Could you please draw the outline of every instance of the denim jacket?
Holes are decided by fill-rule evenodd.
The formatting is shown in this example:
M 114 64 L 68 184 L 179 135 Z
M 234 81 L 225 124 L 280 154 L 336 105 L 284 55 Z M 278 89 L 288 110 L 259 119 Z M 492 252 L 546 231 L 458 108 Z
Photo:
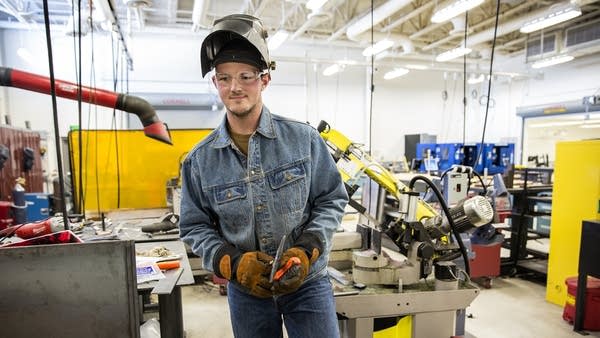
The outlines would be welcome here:
M 263 107 L 257 131 L 250 137 L 247 157 L 233 143 L 226 126 L 226 117 L 216 129 L 190 151 L 182 166 L 182 187 L 180 224 L 180 236 L 202 260 L 205 269 L 212 270 L 214 254 L 221 244 L 228 242 L 242 251 L 261 251 L 274 257 L 281 239 L 285 233 L 289 239 L 285 249 L 289 248 L 303 231 L 309 231 L 319 236 L 325 249 L 316 262 L 312 264 L 307 280 L 316 275 L 325 273 L 333 234 L 340 223 L 348 197 L 339 173 L 326 145 L 316 130 L 307 124 L 271 114 L 267 108 Z

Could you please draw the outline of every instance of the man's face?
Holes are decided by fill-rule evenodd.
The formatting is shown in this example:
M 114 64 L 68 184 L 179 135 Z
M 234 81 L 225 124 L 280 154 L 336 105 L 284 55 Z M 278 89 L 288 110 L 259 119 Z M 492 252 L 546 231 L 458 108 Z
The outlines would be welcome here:
M 270 78 L 268 74 L 261 75 L 256 67 L 242 63 L 226 62 L 228 63 L 222 63 L 216 66 L 213 82 L 218 90 L 221 99 L 229 112 L 238 117 L 244 117 L 254 113 L 259 113 L 258 109 L 262 109 L 262 99 L 261 94 L 263 89 L 268 85 Z

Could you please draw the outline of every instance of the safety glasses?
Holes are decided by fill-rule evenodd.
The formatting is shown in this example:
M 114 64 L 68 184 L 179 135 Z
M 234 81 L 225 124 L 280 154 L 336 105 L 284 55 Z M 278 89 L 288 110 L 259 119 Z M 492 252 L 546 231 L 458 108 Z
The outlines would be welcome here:
M 238 84 L 245 85 L 250 85 L 255 83 L 258 79 L 267 74 L 266 70 L 263 72 L 253 71 L 243 71 L 233 76 L 229 74 L 220 73 L 216 73 L 215 76 L 216 84 L 220 87 L 230 87 L 234 78 L 235 78 Z

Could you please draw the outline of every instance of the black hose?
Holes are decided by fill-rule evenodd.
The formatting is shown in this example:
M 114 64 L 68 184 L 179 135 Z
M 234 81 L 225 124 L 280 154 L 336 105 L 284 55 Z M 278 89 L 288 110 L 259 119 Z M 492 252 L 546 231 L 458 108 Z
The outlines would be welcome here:
M 62 209 L 64 226 L 64 230 L 71 230 L 67 216 L 67 210 L 65 200 L 65 183 L 63 169 L 61 150 L 60 143 L 61 145 L 60 132 L 58 118 L 55 82 L 54 79 L 54 67 L 52 49 L 52 42 L 51 38 L 48 0 L 44 0 L 43 5 L 44 21 L 46 41 L 48 57 L 50 88 L 50 92 L 52 105 L 55 142 L 59 179 L 60 191 L 60 195 L 62 199 Z
M 487 187 L 484 182 L 480 175 L 474 170 L 473 169 L 473 174 L 478 178 L 482 186 L 483 190 L 483 196 L 487 196 Z
M 465 246 L 457 230 L 447 205 L 441 193 L 437 188 L 432 181 L 425 177 L 420 175 L 416 175 L 418 176 L 413 177 L 409 183 L 409 189 L 413 191 L 414 184 L 419 180 L 423 181 L 430 187 L 437 197 L 442 208 L 448 220 L 450 226 L 458 244 L 459 244 L 460 250 L 464 260 L 466 274 L 470 276 L 470 269 L 469 262 Z

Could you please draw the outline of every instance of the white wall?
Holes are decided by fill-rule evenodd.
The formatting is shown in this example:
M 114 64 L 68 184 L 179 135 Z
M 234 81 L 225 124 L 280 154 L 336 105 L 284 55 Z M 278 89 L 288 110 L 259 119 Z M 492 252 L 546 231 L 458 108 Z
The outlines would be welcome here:
M 320 120 L 326 120 L 333 127 L 359 143 L 369 144 L 369 130 L 372 130 L 372 150 L 376 159 L 397 160 L 404 152 L 404 134 L 427 133 L 438 135 L 438 142 L 463 142 L 463 83 L 461 75 L 437 71 L 414 71 L 403 77 L 388 81 L 382 79 L 383 70 L 376 72 L 373 99 L 372 129 L 369 129 L 369 70 L 364 66 L 348 66 L 343 73 L 324 78 L 322 71 L 327 65 L 314 61 L 335 55 L 341 58 L 356 58 L 360 51 L 339 47 L 317 48 L 304 45 L 300 47 L 283 47 L 273 53 L 273 59 L 280 57 L 287 62 L 279 62 L 271 83 L 264 94 L 264 101 L 272 112 L 310 122 L 315 127 Z M 600 85 L 600 64 L 597 57 L 588 57 L 565 65 L 546 69 L 543 79 L 509 80 L 494 81 L 492 86 L 495 105 L 489 111 L 485 142 L 495 142 L 520 138 L 522 121 L 515 114 L 515 107 L 577 99 L 595 93 Z M 214 91 L 208 79 L 200 77 L 199 50 L 203 35 L 191 34 L 187 35 L 153 34 L 136 34 L 129 46 L 133 59 L 133 71 L 129 73 L 129 92 L 196 93 Z M 48 75 L 48 66 L 45 37 L 43 31 L 0 30 L 1 56 L 2 66 Z M 12 88 L 3 88 L 5 95 L 0 97 L 0 114 L 10 114 L 14 126 L 24 127 L 26 121 L 31 121 L 32 129 L 49 131 L 49 158 L 54 159 L 52 110 L 50 96 Z M 108 35 L 95 34 L 93 43 L 95 64 L 95 87 L 113 90 L 113 73 L 111 40 Z M 55 78 L 72 82 L 76 82 L 73 39 L 57 32 L 53 32 Z M 480 142 L 486 108 L 470 95 L 473 89 L 477 89 L 479 97 L 486 92 L 486 82 L 468 87 L 465 142 Z M 84 105 L 84 128 L 111 128 L 112 109 Z M 77 102 L 58 98 L 60 135 L 65 136 L 70 125 L 77 125 Z M 91 35 L 83 37 L 83 85 L 92 85 L 90 66 Z M 525 71 L 522 56 L 511 60 L 499 62 L 494 69 L 508 71 Z M 18 47 L 25 47 L 35 54 L 35 64 L 28 64 L 16 55 Z M 445 88 L 450 96 L 445 102 L 440 94 Z M 124 121 L 122 113 L 117 112 L 117 121 Z M 116 89 L 122 93 L 125 89 L 120 82 Z M 117 127 L 127 127 L 118 122 Z
M 463 82 L 461 74 L 446 74 L 446 80 L 443 72 L 425 71 L 413 71 L 406 75 L 391 81 L 377 80 L 374 95 L 373 132 L 373 151 L 375 156 L 395 161 L 404 153 L 404 134 L 428 133 L 437 135 L 440 143 L 463 142 Z M 492 98 L 495 102 L 494 106 L 489 108 L 485 138 L 485 142 L 517 141 L 515 159 L 520 159 L 521 118 L 516 115 L 516 107 L 580 100 L 585 96 L 600 94 L 600 57 L 592 55 L 561 65 L 543 69 L 543 75 L 531 70 L 524 66 L 523 56 L 495 65 L 494 70 L 519 72 L 530 75 L 525 79 L 511 79 L 504 77 L 492 82 Z M 465 142 L 481 142 L 486 106 L 471 96 L 472 89 L 476 89 L 479 97 L 487 94 L 487 80 L 482 83 L 474 85 L 467 85 L 466 133 Z M 442 100 L 441 92 L 446 88 L 449 95 L 446 101 Z M 531 148 L 531 152 L 536 153 L 537 149 Z

